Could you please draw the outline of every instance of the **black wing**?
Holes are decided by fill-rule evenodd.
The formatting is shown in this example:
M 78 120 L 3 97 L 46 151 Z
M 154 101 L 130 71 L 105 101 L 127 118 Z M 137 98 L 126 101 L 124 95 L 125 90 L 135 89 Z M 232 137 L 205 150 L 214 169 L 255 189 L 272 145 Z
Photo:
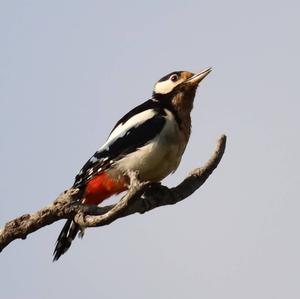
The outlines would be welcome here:
M 98 174 L 106 169 L 117 160 L 145 145 L 160 133 L 166 121 L 165 117 L 165 113 L 163 109 L 159 111 L 155 111 L 156 113 L 152 117 L 137 125 L 134 125 L 130 127 L 124 132 L 115 137 L 106 147 L 102 148 L 91 157 L 83 167 L 75 179 L 74 187 L 78 188 L 85 185 L 90 180 Z M 130 115 L 129 117 L 125 116 L 117 123 L 120 125 L 125 124 L 130 118 L 132 116 L 139 112 L 137 112 L 130 114 L 130 112 L 126 115 Z M 140 112 L 142 112 L 146 110 L 143 108 Z
M 145 102 L 139 105 L 131 110 L 120 119 L 113 128 L 111 132 L 110 131 L 110 135 L 114 130 L 117 127 L 121 124 L 123 124 L 129 120 L 132 117 L 137 114 L 147 110 L 149 109 L 153 109 L 159 112 L 163 111 L 162 110 L 162 104 L 155 100 L 151 99 L 150 99 Z

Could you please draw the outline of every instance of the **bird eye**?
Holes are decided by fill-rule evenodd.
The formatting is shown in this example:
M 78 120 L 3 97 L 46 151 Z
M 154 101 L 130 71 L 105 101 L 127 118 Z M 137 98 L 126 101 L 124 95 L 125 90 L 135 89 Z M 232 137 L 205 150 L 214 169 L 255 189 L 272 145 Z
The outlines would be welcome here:
M 170 77 L 170 79 L 171 81 L 176 82 L 178 79 L 178 75 L 174 74 Z

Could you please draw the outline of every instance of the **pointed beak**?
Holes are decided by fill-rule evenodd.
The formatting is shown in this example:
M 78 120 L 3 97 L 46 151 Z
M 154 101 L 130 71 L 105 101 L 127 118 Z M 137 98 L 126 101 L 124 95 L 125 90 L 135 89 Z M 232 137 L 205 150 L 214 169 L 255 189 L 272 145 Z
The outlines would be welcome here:
M 194 75 L 185 81 L 184 83 L 189 85 L 191 86 L 195 86 L 195 87 L 210 73 L 212 69 L 211 67 L 210 67 L 203 70 L 199 73 Z

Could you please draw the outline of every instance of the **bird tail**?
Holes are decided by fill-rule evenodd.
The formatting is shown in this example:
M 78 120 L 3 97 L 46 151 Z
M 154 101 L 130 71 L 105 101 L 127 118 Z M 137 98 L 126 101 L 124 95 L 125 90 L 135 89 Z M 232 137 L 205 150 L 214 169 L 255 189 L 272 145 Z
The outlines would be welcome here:
M 73 220 L 69 219 L 65 224 L 59 235 L 57 240 L 55 249 L 53 253 L 53 261 L 57 261 L 60 257 L 62 255 L 70 248 L 72 242 L 76 236 L 80 229 L 79 225 L 74 222 Z

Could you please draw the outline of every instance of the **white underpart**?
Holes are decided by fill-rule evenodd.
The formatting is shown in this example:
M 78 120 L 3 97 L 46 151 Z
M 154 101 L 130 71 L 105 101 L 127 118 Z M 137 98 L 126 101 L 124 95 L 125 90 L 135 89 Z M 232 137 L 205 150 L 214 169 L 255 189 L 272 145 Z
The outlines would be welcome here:
M 128 120 L 126 122 L 119 125 L 113 130 L 105 143 L 99 150 L 103 150 L 105 149 L 117 139 L 124 136 L 129 129 L 139 126 L 142 123 L 151 118 L 155 115 L 155 111 L 153 109 L 149 109 L 135 115 Z
M 121 175 L 129 171 L 137 171 L 141 180 L 144 181 L 159 181 L 166 177 L 167 175 L 176 170 L 179 164 L 186 145 L 182 143 L 181 134 L 176 121 L 173 115 L 170 111 L 166 110 L 166 122 L 161 132 L 144 146 L 129 154 L 123 158 L 115 162 L 111 171 L 113 175 Z
M 154 92 L 158 94 L 166 94 L 172 91 L 176 86 L 184 81 L 183 79 L 177 80 L 179 81 L 173 82 L 172 80 L 168 79 L 168 80 L 156 83 L 154 88 Z

